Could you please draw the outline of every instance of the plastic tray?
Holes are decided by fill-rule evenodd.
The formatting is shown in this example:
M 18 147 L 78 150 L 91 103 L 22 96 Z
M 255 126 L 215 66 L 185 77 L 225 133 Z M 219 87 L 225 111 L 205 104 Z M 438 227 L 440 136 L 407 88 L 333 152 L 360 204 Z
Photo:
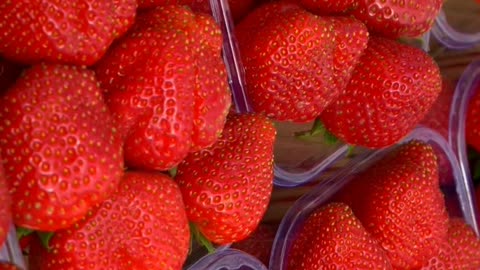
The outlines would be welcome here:
M 281 187 L 293 187 L 304 184 L 317 178 L 324 171 L 338 161 L 346 157 L 349 152 L 349 146 L 342 143 L 329 144 L 321 138 L 316 138 L 309 141 L 305 141 L 295 137 L 295 133 L 311 129 L 312 124 L 298 124 L 282 122 L 276 122 L 277 136 L 274 153 L 275 157 L 274 172 L 275 176 L 274 185 Z M 239 52 L 237 41 L 234 32 L 234 25 L 229 12 L 227 0 L 210 0 L 215 18 L 222 26 L 222 30 L 224 34 L 224 56 L 229 76 L 229 81 L 232 91 L 234 104 L 238 113 L 247 113 L 252 111 L 245 89 L 246 86 L 245 81 L 244 70 Z M 422 38 L 419 45 L 425 52 L 429 50 L 430 33 L 426 33 Z
M 239 250 L 227 248 L 226 249 L 220 250 L 210 255 L 205 256 L 187 269 L 188 270 L 267 270 L 267 268 L 258 260 L 254 257 L 250 255 Z
M 21 269 L 27 269 L 26 266 L 23 255 L 19 246 L 15 229 L 13 225 L 12 225 L 8 235 L 7 234 L 7 239 L 3 246 L 0 250 L 0 261 L 3 262 L 9 262 L 14 264 Z
M 437 18 L 434 26 L 431 32 L 436 39 L 447 48 L 458 50 L 467 49 L 480 44 L 480 2 L 473 0 L 459 0 L 457 1 L 444 1 L 443 9 Z
M 353 160 L 347 167 L 330 178 L 317 186 L 310 192 L 301 198 L 292 206 L 283 219 L 277 232 L 272 251 L 270 262 L 271 270 L 281 270 L 286 269 L 287 257 L 288 253 L 293 241 L 293 236 L 301 224 L 308 216 L 313 211 L 323 204 L 352 179 L 353 175 L 363 170 L 392 150 L 392 148 L 388 148 L 360 156 Z M 446 198 L 448 210 L 451 215 L 463 217 L 467 223 L 469 223 L 478 235 L 479 230 L 475 215 L 471 191 L 468 187 L 468 179 L 464 178 L 461 172 L 454 153 L 446 140 L 433 130 L 423 127 L 419 127 L 404 140 L 405 142 L 413 139 L 417 139 L 431 144 L 436 150 L 440 150 L 450 162 L 452 169 L 451 171 L 455 181 L 455 186 L 446 186 L 442 187 Z
M 474 61 L 465 70 L 458 82 L 455 91 L 452 103 L 449 126 L 449 142 L 458 158 L 460 165 L 460 171 L 463 178 L 467 180 L 468 184 L 466 187 L 471 193 L 474 189 L 469 166 L 469 162 L 467 152 L 467 146 L 465 138 L 465 131 L 466 115 L 470 99 L 475 93 L 480 82 L 480 61 Z M 474 201 L 476 200 L 475 196 L 472 196 L 471 200 Z M 480 216 L 479 210 L 478 208 L 476 213 Z M 480 222 L 480 217 L 477 218 L 479 218 L 478 222 Z

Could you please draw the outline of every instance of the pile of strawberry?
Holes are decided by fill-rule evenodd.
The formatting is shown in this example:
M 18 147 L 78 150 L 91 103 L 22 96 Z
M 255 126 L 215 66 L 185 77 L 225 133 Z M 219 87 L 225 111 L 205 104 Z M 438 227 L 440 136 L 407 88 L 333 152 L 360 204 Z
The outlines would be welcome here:
M 21 0 L 0 2 L 0 54 L 2 58 L 0 109 L 0 247 L 4 243 L 9 225 L 14 222 L 28 255 L 30 269 L 181 269 L 187 258 L 192 236 L 209 247 L 237 242 L 247 237 L 257 228 L 270 200 L 273 183 L 273 148 L 276 132 L 271 121 L 262 115 L 230 113 L 231 99 L 226 68 L 222 55 L 223 37 L 219 26 L 210 13 L 208 1 L 88 0 L 60 1 Z M 231 1 L 241 11 L 244 1 Z
M 223 35 L 213 17 L 207 0 L 19 0 L 0 2 L 0 55 L 2 59 L 0 89 L 0 244 L 4 243 L 9 223 L 14 223 L 26 242 L 30 269 L 181 269 L 187 258 L 192 236 L 212 250 L 211 243 L 221 245 L 243 241 L 257 229 L 269 203 L 273 184 L 273 149 L 276 133 L 272 120 L 300 122 L 321 121 L 326 130 L 348 144 L 379 148 L 395 144 L 412 130 L 424 117 L 439 95 L 442 85 L 438 66 L 424 51 L 396 41 L 400 38 L 416 38 L 429 30 L 441 7 L 442 0 L 394 1 L 344 0 L 340 1 L 277 1 L 229 0 L 245 74 L 247 93 L 256 114 L 237 114 L 232 111 L 226 66 L 222 57 Z M 395 258 L 391 263 L 415 262 L 439 255 L 435 247 L 426 256 L 408 253 L 415 259 Z M 342 220 L 351 225 L 357 222 L 345 205 L 333 205 Z M 420 232 L 437 236 L 442 245 L 449 242 L 443 221 L 442 229 Z M 361 234 L 370 247 L 374 244 L 359 225 L 351 233 Z M 365 192 L 383 184 L 373 182 Z M 434 208 L 439 207 L 441 199 L 437 195 Z

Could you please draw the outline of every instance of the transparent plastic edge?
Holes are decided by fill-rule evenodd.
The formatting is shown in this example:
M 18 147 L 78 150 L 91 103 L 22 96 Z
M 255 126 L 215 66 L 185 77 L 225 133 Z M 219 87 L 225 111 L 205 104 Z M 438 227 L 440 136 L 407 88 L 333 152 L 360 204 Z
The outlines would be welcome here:
M 231 270 L 237 270 L 242 267 L 246 267 L 250 268 L 254 270 L 267 270 L 266 266 L 262 264 L 259 260 L 252 256 L 242 251 L 230 248 L 227 248 L 204 257 L 189 267 L 188 270 L 218 270 L 222 269 Z
M 353 174 L 357 172 L 366 165 L 369 166 L 373 160 L 376 160 L 392 150 L 392 148 L 385 148 L 383 149 L 358 156 L 350 161 L 349 165 L 326 181 L 318 185 L 308 193 L 303 196 L 298 200 L 294 204 L 287 212 L 280 224 L 273 245 L 270 260 L 271 270 L 283 270 L 287 267 L 286 262 L 287 252 L 293 241 L 292 235 L 298 228 L 298 227 L 308 216 L 312 212 L 342 188 L 353 176 Z M 455 179 L 456 190 L 461 204 L 463 217 L 468 224 L 478 233 L 478 227 L 472 207 L 472 201 L 464 198 L 468 197 L 467 190 L 465 187 L 465 180 L 459 168 L 459 165 L 455 155 L 448 142 L 440 135 L 436 132 L 426 127 L 417 127 L 413 132 L 398 144 L 407 142 L 411 140 L 416 139 L 429 143 L 433 143 L 437 145 L 442 149 L 452 166 L 452 173 Z
M 12 224 L 8 233 L 6 241 L 3 246 L 0 250 L 0 261 L 9 262 L 14 264 L 21 269 L 27 270 L 23 255 L 21 251 L 17 237 L 15 228 L 13 224 Z
M 470 211 L 473 219 L 471 223 L 468 223 L 473 226 L 478 236 L 480 234 L 480 230 L 478 222 L 479 218 L 475 216 L 480 214 L 476 208 L 476 200 L 472 193 L 474 189 L 470 171 L 467 150 L 467 146 L 465 138 L 465 134 L 466 116 L 470 99 L 475 93 L 476 88 L 480 82 L 480 61 L 476 61 L 471 63 L 465 70 L 461 76 L 456 86 L 452 102 L 449 123 L 449 142 L 458 159 L 464 185 L 463 196 L 462 200 L 472 205 L 468 208 L 466 210 Z
M 468 49 L 480 44 L 480 32 L 472 34 L 462 33 L 457 31 L 450 26 L 448 22 L 444 11 L 442 10 L 437 17 L 431 31 L 434 37 L 442 44 L 446 47 L 452 49 L 459 50 Z

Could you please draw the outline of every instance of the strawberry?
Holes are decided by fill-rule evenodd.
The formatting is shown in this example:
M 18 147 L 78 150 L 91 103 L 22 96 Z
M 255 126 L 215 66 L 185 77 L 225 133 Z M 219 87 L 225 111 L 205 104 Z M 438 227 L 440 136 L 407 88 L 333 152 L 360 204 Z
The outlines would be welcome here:
M 337 14 L 343 14 L 348 13 L 353 10 L 357 8 L 359 0 L 299 0 L 300 4 L 310 11 L 316 14 L 326 15 Z
M 460 218 L 454 218 L 449 221 L 448 237 L 448 241 L 442 245 L 442 249 L 438 255 L 433 257 L 429 260 L 428 264 L 421 268 L 422 270 L 439 269 L 465 270 L 466 269 L 480 269 L 480 238 L 475 233 L 471 227 Z
M 441 91 L 441 79 L 438 67 L 432 58 L 419 49 L 380 37 L 371 37 L 368 46 L 354 71 L 351 79 L 346 88 L 346 93 L 330 104 L 324 112 L 319 117 L 327 129 L 338 138 L 349 144 L 363 146 L 371 148 L 380 148 L 394 144 L 405 136 L 422 120 L 433 104 Z
M 395 39 L 401 37 L 410 37 L 415 38 L 425 33 L 430 30 L 443 4 L 443 0 L 427 0 L 405 1 L 383 1 L 357 0 L 357 8 L 351 12 L 354 16 L 364 22 L 372 33 Z
M 480 84 L 474 93 L 475 93 L 471 98 L 469 102 L 467 111 L 465 127 L 465 137 L 468 145 L 474 148 L 478 152 L 480 152 L 480 127 L 479 129 L 480 123 Z
M 190 234 L 181 194 L 176 184 L 168 176 L 153 172 L 126 172 L 115 193 L 102 203 L 98 209 L 90 211 L 86 218 L 68 228 L 56 232 L 49 242 L 49 250 L 45 249 L 38 241 L 33 241 L 31 248 L 30 264 L 36 266 L 38 270 L 47 269 L 61 270 L 66 269 L 123 269 L 128 270 L 139 269 L 181 269 L 188 253 Z
M 183 195 L 189 220 L 196 225 L 201 233 L 209 240 L 217 244 L 225 244 L 239 241 L 245 239 L 256 229 L 266 210 L 271 196 L 273 181 L 273 148 L 276 132 L 272 123 L 261 115 L 247 114 L 245 115 L 229 115 L 223 133 L 217 142 L 209 148 L 188 155 L 184 161 L 178 165 L 176 178 Z
M 450 81 L 445 78 L 442 78 L 442 88 L 440 94 L 431 108 L 424 118 L 420 123 L 421 124 L 432 129 L 436 131 L 446 139 L 449 138 L 448 134 L 450 115 L 450 110 L 455 90 L 455 85 Z
M 37 63 L 41 61 L 82 65 L 92 65 L 100 59 L 114 40 L 126 32 L 133 22 L 136 14 L 136 0 L 73 0 L 69 1 L 53 0 L 40 1 L 36 0 L 18 0 L 16 1 L 5 1 L 0 4 L 0 17 L 2 21 L 0 25 L 0 45 L 0 54 L 9 59 L 28 64 Z
M 435 155 L 431 146 L 425 143 L 415 140 L 404 144 L 354 178 L 339 195 L 337 200 L 344 202 L 351 206 L 355 214 L 375 240 L 378 241 L 387 254 L 392 264 L 395 269 L 418 269 L 440 251 L 439 244 L 447 238 L 448 224 L 448 217 L 443 196 L 439 188 L 438 169 Z
M 143 13 L 139 16 L 131 32 L 118 41 L 96 67 L 97 76 L 106 92 L 106 101 L 118 123 L 119 129 L 125 140 L 125 160 L 128 166 L 132 167 L 162 170 L 168 170 L 174 167 L 184 159 L 189 152 L 197 151 L 214 143 L 222 129 L 231 101 L 227 81 L 226 69 L 220 54 L 222 43 L 219 27 L 210 16 L 196 15 L 185 6 L 166 6 L 156 8 Z
M 9 193 L 7 183 L 5 178 L 4 169 L 3 170 L 1 155 L 0 158 L 0 249 L 2 246 L 6 239 L 12 220 L 11 202 L 11 198 Z
M 322 269 L 393 269 L 385 253 L 375 240 L 370 236 L 361 223 L 355 216 L 349 206 L 342 203 L 336 203 L 334 202 L 326 205 L 316 210 L 310 214 L 299 230 L 293 241 L 288 260 L 288 269 L 302 269 L 307 270 Z
M 83 68 L 53 64 L 38 64 L 27 70 L 8 91 L 0 101 L 0 153 L 3 157 L 6 180 L 13 200 L 13 216 L 16 226 L 45 231 L 52 231 L 69 226 L 83 217 L 89 209 L 104 200 L 116 187 L 123 173 L 122 145 L 115 130 L 113 120 L 104 102 L 93 72 Z
M 330 21 L 314 15 L 306 11 L 293 3 L 282 2 L 266 3 L 259 7 L 246 16 L 237 26 L 235 31 L 245 71 L 247 91 L 252 106 L 255 111 L 280 121 L 310 122 L 321 113 L 328 103 L 340 94 L 340 90 L 335 88 L 333 76 L 334 72 L 334 59 L 335 39 L 333 27 Z
M 12 264 L 8 262 L 0 262 L 0 270 L 19 270 L 19 268 L 13 264 Z
M 235 249 L 238 249 L 250 254 L 260 260 L 264 265 L 268 266 L 273 243 L 275 238 L 276 232 L 276 226 L 268 224 L 260 224 L 254 232 L 247 238 L 239 242 L 233 243 L 231 247 Z

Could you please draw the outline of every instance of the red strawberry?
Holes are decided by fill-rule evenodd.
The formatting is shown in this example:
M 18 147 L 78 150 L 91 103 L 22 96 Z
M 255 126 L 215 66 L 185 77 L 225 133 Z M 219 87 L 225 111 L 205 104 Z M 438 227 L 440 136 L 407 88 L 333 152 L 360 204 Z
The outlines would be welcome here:
M 440 134 L 446 139 L 448 139 L 448 134 L 450 115 L 450 110 L 453 99 L 455 89 L 455 85 L 450 81 L 445 78 L 442 78 L 442 88 L 440 94 L 428 113 L 426 114 L 424 118 L 420 123 L 421 124 L 432 129 L 436 131 Z
M 35 0 L 19 0 L 15 1 L 7 1 L 0 4 L 0 17 L 2 21 L 0 25 L 0 45 L 0 54 L 9 59 L 30 64 L 42 61 L 83 65 L 92 65 L 101 58 L 114 39 L 126 32 L 133 22 L 137 5 L 135 0 L 120 1 L 116 0 L 72 0 L 68 1 L 56 0 L 39 1 Z
M 480 152 L 480 84 L 476 90 L 474 95 L 470 99 L 467 111 L 465 129 L 465 136 L 467 143 L 477 151 Z
M 365 23 L 371 32 L 391 38 L 408 37 L 417 37 L 430 30 L 443 4 L 443 0 L 419 0 L 413 1 L 373 0 L 357 0 L 357 8 L 353 11 L 353 15 Z
M 119 41 L 100 62 L 95 70 L 102 85 L 107 91 L 107 103 L 118 122 L 121 132 L 125 139 L 125 160 L 128 166 L 162 170 L 168 170 L 177 165 L 189 152 L 201 149 L 214 143 L 222 129 L 231 102 L 225 67 L 220 54 L 222 43 L 219 27 L 215 23 L 212 18 L 204 15 L 195 15 L 185 6 L 166 6 L 154 9 L 140 15 L 132 31 Z
M 422 120 L 433 104 L 441 91 L 441 79 L 438 67 L 432 58 L 419 49 L 402 44 L 385 38 L 371 37 L 366 50 L 355 70 L 344 94 L 330 105 L 319 117 L 327 129 L 345 143 L 373 148 L 380 148 L 394 144 L 405 136 Z
M 288 265 L 288 269 L 301 269 L 305 270 L 328 269 L 393 269 L 385 253 L 375 240 L 370 236 L 361 223 L 355 216 L 349 206 L 342 203 L 330 203 L 314 211 L 307 219 L 301 228 L 294 240 L 290 251 Z
M 443 245 L 439 254 L 430 259 L 427 265 L 422 268 L 422 270 L 444 269 L 463 270 L 472 269 L 470 270 L 480 269 L 480 238 L 475 233 L 469 225 L 459 218 L 454 218 L 450 220 L 448 234 L 448 241 Z
M 300 4 L 312 12 L 316 14 L 326 15 L 333 14 L 343 14 L 355 9 L 358 5 L 358 0 L 300 0 Z
M 340 90 L 335 88 L 333 76 L 334 72 L 333 66 L 335 43 L 334 28 L 330 21 L 309 13 L 293 3 L 276 2 L 266 4 L 261 6 L 249 14 L 238 24 L 235 30 L 245 71 L 248 96 L 255 111 L 280 121 L 310 122 L 321 113 L 328 103 L 340 94 Z
M 0 262 L 0 270 L 19 270 L 19 268 L 13 264 L 12 264 L 8 262 Z
M 261 115 L 230 115 L 220 138 L 214 145 L 202 151 L 190 154 L 178 167 L 176 178 L 183 195 L 189 220 L 194 223 L 207 239 L 218 244 L 225 244 L 240 241 L 247 237 L 256 229 L 266 210 L 271 196 L 273 181 L 273 148 L 276 132 L 272 123 Z
M 250 254 L 255 257 L 259 259 L 264 265 L 268 266 L 272 247 L 275 238 L 276 232 L 276 226 L 271 225 L 267 224 L 260 224 L 254 232 L 247 238 L 239 242 L 232 244 L 232 248 L 238 249 Z
M 47 269 L 61 270 L 66 269 L 123 269 L 127 270 L 160 269 L 181 269 L 188 253 L 190 234 L 181 194 L 176 184 L 168 177 L 159 173 L 137 172 L 126 172 L 118 188 L 112 196 L 101 204 L 99 208 L 89 212 L 86 218 L 73 226 L 55 233 L 49 243 L 49 252 L 36 241 L 32 243 L 30 256 L 31 264 L 36 266 L 38 270 Z
M 2 160 L 0 155 L 0 248 L 2 247 L 6 239 L 12 220 L 11 202 L 11 198 L 9 193 L 7 184 L 2 164 Z
M 387 253 L 394 269 L 418 269 L 441 250 L 439 246 L 447 237 L 448 223 L 448 217 L 443 196 L 439 188 L 438 167 L 432 147 L 420 141 L 410 141 L 396 149 L 374 165 L 353 179 L 342 192 L 338 199 L 350 205 L 356 215 L 368 231 Z
M 114 127 L 112 118 L 104 102 L 93 72 L 79 67 L 40 64 L 26 70 L 0 101 L 0 153 L 3 157 L 6 179 L 12 195 L 14 219 L 15 224 L 21 227 L 45 231 L 51 231 L 67 227 L 83 217 L 89 209 L 104 200 L 116 187 L 123 173 L 123 161 L 120 141 Z

